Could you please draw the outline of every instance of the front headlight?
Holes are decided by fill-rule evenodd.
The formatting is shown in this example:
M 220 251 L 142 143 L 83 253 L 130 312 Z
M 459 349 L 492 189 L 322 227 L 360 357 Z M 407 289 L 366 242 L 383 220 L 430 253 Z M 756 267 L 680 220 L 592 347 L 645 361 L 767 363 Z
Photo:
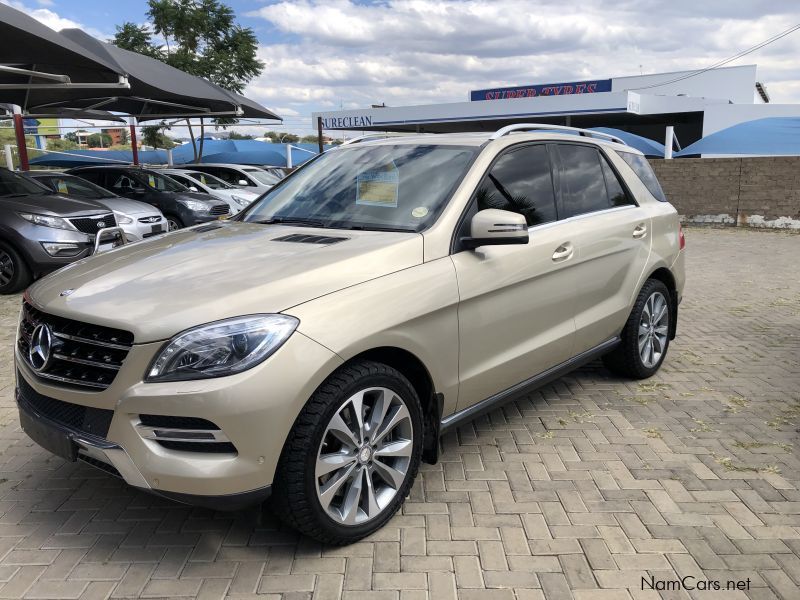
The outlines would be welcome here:
M 207 203 L 195 200 L 187 199 L 182 199 L 178 201 L 185 206 L 190 210 L 196 212 L 206 211 L 210 208 Z
M 300 321 L 294 317 L 278 314 L 265 314 L 228 319 L 193 328 L 176 336 L 163 348 L 149 368 L 145 381 L 173 381 L 212 378 L 230 375 L 244 371 L 262 362 L 277 350 L 295 330 Z
M 37 225 L 53 228 L 64 229 L 69 229 L 67 230 L 75 229 L 64 219 L 59 217 L 29 213 L 18 213 L 20 217 L 28 221 Z
M 122 213 L 114 211 L 114 212 L 118 225 L 128 225 L 134 223 L 134 219 Z
M 235 195 L 231 195 L 231 198 L 238 204 L 243 207 L 244 207 L 248 206 L 250 202 L 244 198 Z

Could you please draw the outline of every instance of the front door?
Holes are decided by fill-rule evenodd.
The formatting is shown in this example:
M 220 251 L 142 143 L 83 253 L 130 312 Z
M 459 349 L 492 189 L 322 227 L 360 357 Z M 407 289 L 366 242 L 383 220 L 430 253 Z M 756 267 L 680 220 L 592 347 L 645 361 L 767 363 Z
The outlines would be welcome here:
M 487 246 L 472 250 L 457 251 L 451 257 L 455 265 L 460 296 L 459 310 L 460 386 L 458 409 L 462 409 L 504 390 L 568 359 L 572 354 L 574 330 L 574 304 L 577 282 L 572 268 L 575 252 L 569 229 L 557 220 L 550 154 L 545 144 L 535 144 L 509 148 L 494 164 L 476 191 L 470 213 L 487 208 L 510 210 L 524 215 L 529 225 L 529 243 L 525 245 Z

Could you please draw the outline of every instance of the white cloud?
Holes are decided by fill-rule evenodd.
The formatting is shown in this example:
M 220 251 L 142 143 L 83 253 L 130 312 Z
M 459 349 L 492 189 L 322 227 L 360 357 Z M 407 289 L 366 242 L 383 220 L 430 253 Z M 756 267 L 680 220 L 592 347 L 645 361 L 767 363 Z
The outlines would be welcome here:
M 7 4 L 13 8 L 25 13 L 48 27 L 57 31 L 67 28 L 79 28 L 96 37 L 101 40 L 105 40 L 113 36 L 90 27 L 87 27 L 81 23 L 61 16 L 48 8 L 31 8 L 22 2 L 15 0 L 0 0 L 0 3 Z M 38 4 L 42 6 L 53 6 L 52 0 L 37 0 Z
M 464 100 L 469 90 L 494 86 L 584 78 L 597 78 L 707 67 L 800 22 L 800 6 L 794 3 L 757 0 L 746 2 L 679 0 L 622 0 L 616 3 L 587 0 L 579 4 L 555 0 L 530 1 L 516 0 L 390 0 L 373 4 L 357 3 L 350 0 L 304 0 L 274 2 L 248 14 L 260 17 L 285 35 L 280 43 L 261 46 L 260 55 L 266 64 L 264 74 L 247 89 L 249 95 L 270 105 L 289 106 L 306 116 L 315 108 L 361 107 L 381 101 L 391 105 L 418 104 Z M 800 102 L 795 58 L 800 52 L 800 31 L 733 64 L 759 64 L 758 77 L 768 85 L 774 102 Z

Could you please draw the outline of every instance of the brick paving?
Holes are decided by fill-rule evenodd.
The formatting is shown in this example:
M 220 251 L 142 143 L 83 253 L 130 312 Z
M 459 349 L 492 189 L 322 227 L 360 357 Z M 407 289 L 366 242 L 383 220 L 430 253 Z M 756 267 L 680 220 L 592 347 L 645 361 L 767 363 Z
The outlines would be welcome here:
M 372 538 L 345 548 L 327 548 L 284 529 L 271 517 L 254 511 L 232 514 L 190 508 L 135 492 L 104 473 L 54 458 L 31 443 L 19 429 L 13 399 L 11 351 L 20 297 L 0 298 L 0 598 L 227 598 L 391 600 L 553 599 L 610 600 L 633 598 L 800 598 L 800 320 L 800 236 L 777 232 L 689 229 L 688 234 L 688 282 L 677 338 L 659 375 L 645 382 L 620 381 L 595 363 L 446 436 L 440 464 L 425 467 L 402 512 Z M 689 575 L 699 580 L 750 580 L 749 591 L 642 591 L 641 577 L 665 581 Z

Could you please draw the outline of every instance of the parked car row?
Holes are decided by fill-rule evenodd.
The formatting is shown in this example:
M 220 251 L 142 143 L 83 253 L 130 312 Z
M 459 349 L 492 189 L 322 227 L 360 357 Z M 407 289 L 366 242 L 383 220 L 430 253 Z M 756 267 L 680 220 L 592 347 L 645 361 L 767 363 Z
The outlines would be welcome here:
M 235 215 L 280 180 L 280 175 L 256 167 L 215 164 L 197 164 L 177 169 L 155 169 L 121 165 L 84 166 L 65 171 L 34 171 L 22 174 L 0 168 L 0 294 L 13 293 L 23 289 L 38 277 L 122 242 L 137 242 L 171 231 Z

